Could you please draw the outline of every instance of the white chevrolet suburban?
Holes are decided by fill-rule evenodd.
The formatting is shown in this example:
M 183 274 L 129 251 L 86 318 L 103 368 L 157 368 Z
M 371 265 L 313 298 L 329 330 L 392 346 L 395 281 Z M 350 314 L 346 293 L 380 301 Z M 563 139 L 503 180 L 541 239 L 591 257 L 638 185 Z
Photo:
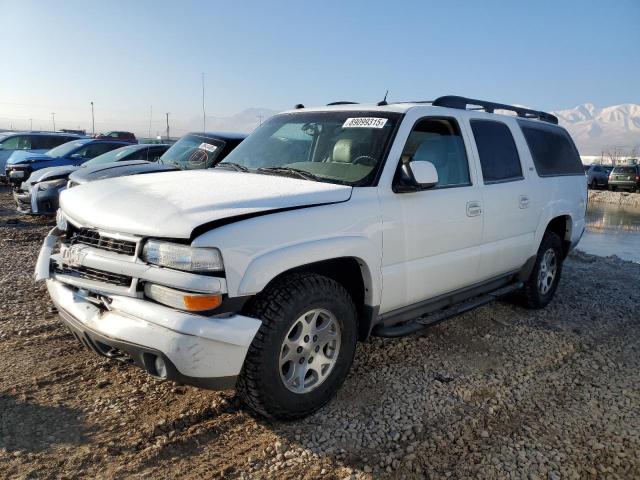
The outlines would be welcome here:
M 137 365 L 155 377 L 208 388 L 235 387 L 244 403 L 256 413 L 273 418 L 298 418 L 317 410 L 332 397 L 350 370 L 357 342 L 374 335 L 397 338 L 507 294 L 531 309 L 547 306 L 557 289 L 564 259 L 583 235 L 587 193 L 582 165 L 571 137 L 549 113 L 449 95 L 430 102 L 365 105 L 341 102 L 320 108 L 297 108 L 270 118 L 211 171 L 176 172 L 110 179 L 79 186 L 63 192 L 56 226 L 45 239 L 36 267 L 36 279 L 44 279 L 61 318 L 78 340 L 97 353 Z

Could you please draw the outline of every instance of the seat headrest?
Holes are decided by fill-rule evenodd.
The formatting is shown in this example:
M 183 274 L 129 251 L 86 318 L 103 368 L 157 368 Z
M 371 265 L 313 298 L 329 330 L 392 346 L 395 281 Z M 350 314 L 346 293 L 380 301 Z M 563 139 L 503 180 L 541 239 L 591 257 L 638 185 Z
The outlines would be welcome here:
M 341 139 L 336 142 L 333 149 L 332 160 L 334 162 L 351 163 L 352 158 L 352 154 L 353 140 L 349 139 Z

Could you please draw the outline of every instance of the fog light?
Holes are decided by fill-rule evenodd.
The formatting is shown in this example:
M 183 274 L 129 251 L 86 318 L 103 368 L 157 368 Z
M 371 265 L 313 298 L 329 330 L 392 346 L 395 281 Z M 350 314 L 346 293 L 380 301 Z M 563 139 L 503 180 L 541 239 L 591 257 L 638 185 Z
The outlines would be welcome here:
M 166 365 L 164 361 L 161 357 L 157 356 L 155 359 L 154 364 L 155 372 L 157 376 L 163 379 L 167 379 L 167 372 Z
M 186 292 L 159 285 L 147 283 L 144 288 L 145 295 L 149 298 L 168 306 L 175 308 L 194 312 L 212 310 L 218 307 L 222 302 L 222 295 L 217 293 L 205 294 Z

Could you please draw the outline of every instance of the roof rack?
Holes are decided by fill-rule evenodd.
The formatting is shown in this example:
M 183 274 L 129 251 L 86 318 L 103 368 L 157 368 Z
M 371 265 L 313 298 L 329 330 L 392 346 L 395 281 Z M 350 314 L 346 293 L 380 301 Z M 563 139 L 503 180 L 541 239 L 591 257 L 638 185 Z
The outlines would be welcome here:
M 337 101 L 335 102 L 329 103 L 325 106 L 347 105 L 359 104 L 357 103 L 359 102 L 345 101 Z
M 442 96 L 432 102 L 432 106 L 438 106 L 458 109 L 467 110 L 467 105 L 471 105 L 481 107 L 481 109 L 488 113 L 494 113 L 495 110 L 505 110 L 515 112 L 519 118 L 532 118 L 537 119 L 554 124 L 558 124 L 558 118 L 552 114 L 541 111 L 533 110 L 515 106 L 474 99 L 467 98 L 459 96 Z

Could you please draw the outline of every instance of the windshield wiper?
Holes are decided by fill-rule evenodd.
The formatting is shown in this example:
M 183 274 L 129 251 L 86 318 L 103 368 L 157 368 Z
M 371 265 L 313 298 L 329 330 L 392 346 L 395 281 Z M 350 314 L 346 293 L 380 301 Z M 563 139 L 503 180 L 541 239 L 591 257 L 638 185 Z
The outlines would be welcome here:
M 234 170 L 244 172 L 248 172 L 249 170 L 250 169 L 245 166 L 237 163 L 231 162 L 221 162 L 216 165 L 216 168 L 226 167 L 230 167 Z
M 322 178 L 304 170 L 294 168 L 290 167 L 261 167 L 256 170 L 257 172 L 276 173 L 281 173 L 290 175 L 294 175 L 306 180 L 315 181 L 324 181 Z

